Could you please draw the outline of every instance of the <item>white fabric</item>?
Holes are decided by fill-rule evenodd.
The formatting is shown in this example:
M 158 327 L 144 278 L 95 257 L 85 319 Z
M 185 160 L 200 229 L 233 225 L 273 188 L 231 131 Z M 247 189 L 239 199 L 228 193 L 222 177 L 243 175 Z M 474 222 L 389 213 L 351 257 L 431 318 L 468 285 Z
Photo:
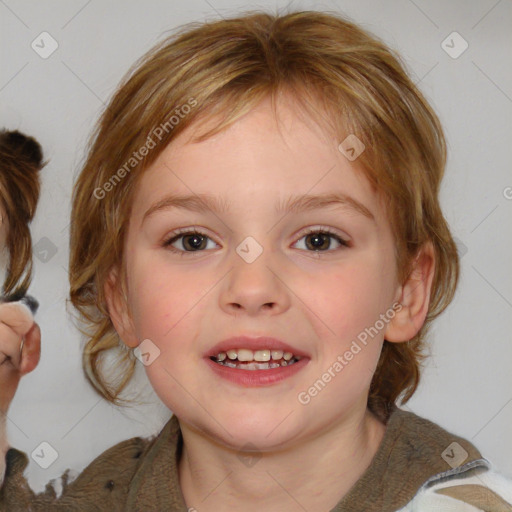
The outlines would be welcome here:
M 404 507 L 396 512 L 491 512 L 505 510 L 512 512 L 512 480 L 501 473 L 486 459 L 482 459 L 487 463 L 487 468 L 483 467 L 476 471 L 469 471 L 452 474 L 452 470 L 433 476 L 426 481 L 412 500 Z M 493 491 L 503 500 L 510 505 L 501 504 L 499 509 L 497 504 L 493 505 L 491 500 L 486 508 L 479 508 L 454 497 L 436 493 L 436 490 L 465 484 L 483 486 Z M 443 475 L 447 475 L 446 479 L 437 482 Z

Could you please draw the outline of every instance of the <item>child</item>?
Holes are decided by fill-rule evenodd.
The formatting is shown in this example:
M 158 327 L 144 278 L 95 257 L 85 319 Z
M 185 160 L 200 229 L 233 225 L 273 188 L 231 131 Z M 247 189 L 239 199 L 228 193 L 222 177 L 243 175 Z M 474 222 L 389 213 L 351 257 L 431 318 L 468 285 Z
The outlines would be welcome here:
M 0 389 L 0 449 L 3 456 L 8 448 L 5 432 L 6 422 L 5 411 L 14 394 L 21 375 L 29 372 L 37 365 L 39 358 L 40 331 L 32 316 L 37 306 L 37 301 L 26 294 L 32 278 L 32 247 L 29 223 L 33 220 L 40 194 L 40 183 L 39 172 L 44 166 L 41 146 L 35 139 L 17 131 L 1 130 L 0 135 L 0 251 L 2 260 L 1 268 L 4 274 L 0 304 L 0 381 L 2 385 Z M 7 344 L 19 347 L 19 335 L 26 341 L 13 356 L 7 357 L 5 350 Z M 5 467 L 4 456 L 0 460 L 0 480 L 3 476 Z
M 82 316 L 88 339 L 83 356 L 84 371 L 93 386 L 108 402 L 123 404 L 122 394 L 137 364 L 143 364 L 153 389 L 174 415 L 156 437 L 125 440 L 100 455 L 70 484 L 63 475 L 63 493 L 58 499 L 51 487 L 35 496 L 23 476 L 28 456 L 12 447 L 6 454 L 6 475 L 0 494 L 0 510 L 193 511 L 349 511 L 512 510 L 512 482 L 499 474 L 471 443 L 396 405 L 408 401 L 418 385 L 427 328 L 452 300 L 460 273 L 456 247 L 440 208 L 438 194 L 445 164 L 445 140 L 437 117 L 390 50 L 372 36 L 338 16 L 310 11 L 275 16 L 257 11 L 238 18 L 188 26 L 152 50 L 128 74 L 105 111 L 94 134 L 88 156 L 74 189 L 71 227 L 70 298 Z M 115 373 L 105 371 L 103 355 L 116 350 L 120 361 Z M 6 355 L 14 355 L 20 344 L 9 343 Z

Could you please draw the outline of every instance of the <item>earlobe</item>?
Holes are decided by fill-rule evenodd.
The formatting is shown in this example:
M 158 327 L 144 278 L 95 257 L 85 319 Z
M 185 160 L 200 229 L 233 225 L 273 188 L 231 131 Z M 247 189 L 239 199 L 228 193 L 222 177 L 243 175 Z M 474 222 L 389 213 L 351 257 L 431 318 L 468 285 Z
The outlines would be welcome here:
M 385 340 L 392 342 L 404 342 L 413 338 L 419 331 L 423 325 L 427 314 L 430 302 L 430 296 L 435 267 L 435 257 L 433 248 L 431 242 L 427 242 L 419 252 L 415 260 L 410 274 L 407 280 L 401 287 L 398 300 L 402 307 L 396 313 L 394 318 L 389 322 L 384 335 Z
M 139 343 L 135 335 L 135 331 L 131 317 L 128 310 L 127 299 L 121 291 L 122 287 L 117 268 L 112 268 L 104 285 L 104 292 L 107 304 L 109 315 L 114 326 L 120 338 L 128 347 L 132 348 L 137 347 Z

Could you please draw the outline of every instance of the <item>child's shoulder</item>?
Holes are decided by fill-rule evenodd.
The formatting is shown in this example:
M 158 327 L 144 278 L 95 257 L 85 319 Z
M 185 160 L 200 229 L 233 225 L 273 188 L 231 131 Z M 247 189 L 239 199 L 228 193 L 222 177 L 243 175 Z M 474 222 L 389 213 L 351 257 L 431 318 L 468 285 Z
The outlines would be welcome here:
M 126 503 L 135 485 L 144 480 L 147 469 L 152 465 L 148 458 L 153 459 L 158 450 L 156 445 L 163 440 L 167 440 L 175 434 L 178 428 L 176 419 L 172 417 L 158 434 L 146 438 L 134 437 L 120 442 L 109 448 L 98 456 L 75 478 L 71 479 L 69 469 L 60 477 L 60 481 L 52 480 L 46 485 L 45 491 L 38 494 L 33 492 L 23 474 L 29 460 L 27 454 L 14 448 L 8 450 L 6 456 L 6 469 L 4 483 L 0 490 L 0 511 L 25 511 L 28 504 L 34 512 L 46 510 L 59 511 L 89 510 L 91 506 L 95 506 L 94 510 L 111 512 L 125 510 Z M 56 491 L 58 487 L 61 491 L 58 497 Z
M 395 501 L 393 510 L 404 512 L 422 512 L 435 511 L 454 512 L 470 510 L 478 510 L 500 512 L 512 512 L 512 481 L 498 472 L 491 462 L 484 458 L 476 447 L 469 440 L 456 435 L 430 420 L 411 412 L 396 408 L 390 417 L 387 434 L 381 448 L 388 457 L 388 475 L 386 488 L 403 497 L 402 502 Z M 387 494 L 387 500 L 392 500 L 391 494 Z
M 437 475 L 425 483 L 410 502 L 397 512 L 436 512 L 441 510 L 445 512 L 462 512 L 473 511 L 496 512 L 512 512 L 512 480 L 498 471 L 490 462 L 486 460 L 486 464 L 477 465 L 473 467 L 469 464 L 459 472 L 447 472 L 443 475 Z

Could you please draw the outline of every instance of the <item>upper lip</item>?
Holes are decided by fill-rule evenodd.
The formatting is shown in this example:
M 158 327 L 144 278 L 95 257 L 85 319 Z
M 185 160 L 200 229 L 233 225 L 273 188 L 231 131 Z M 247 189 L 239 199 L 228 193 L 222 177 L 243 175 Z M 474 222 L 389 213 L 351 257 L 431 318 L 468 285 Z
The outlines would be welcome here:
M 231 349 L 239 349 L 243 348 L 252 350 L 254 351 L 266 349 L 275 350 L 281 350 L 284 352 L 291 352 L 294 356 L 305 357 L 309 357 L 304 352 L 278 339 L 266 336 L 248 337 L 250 336 L 236 336 L 217 343 L 214 347 L 207 352 L 206 357 L 212 357 L 216 356 L 221 352 L 225 352 Z

